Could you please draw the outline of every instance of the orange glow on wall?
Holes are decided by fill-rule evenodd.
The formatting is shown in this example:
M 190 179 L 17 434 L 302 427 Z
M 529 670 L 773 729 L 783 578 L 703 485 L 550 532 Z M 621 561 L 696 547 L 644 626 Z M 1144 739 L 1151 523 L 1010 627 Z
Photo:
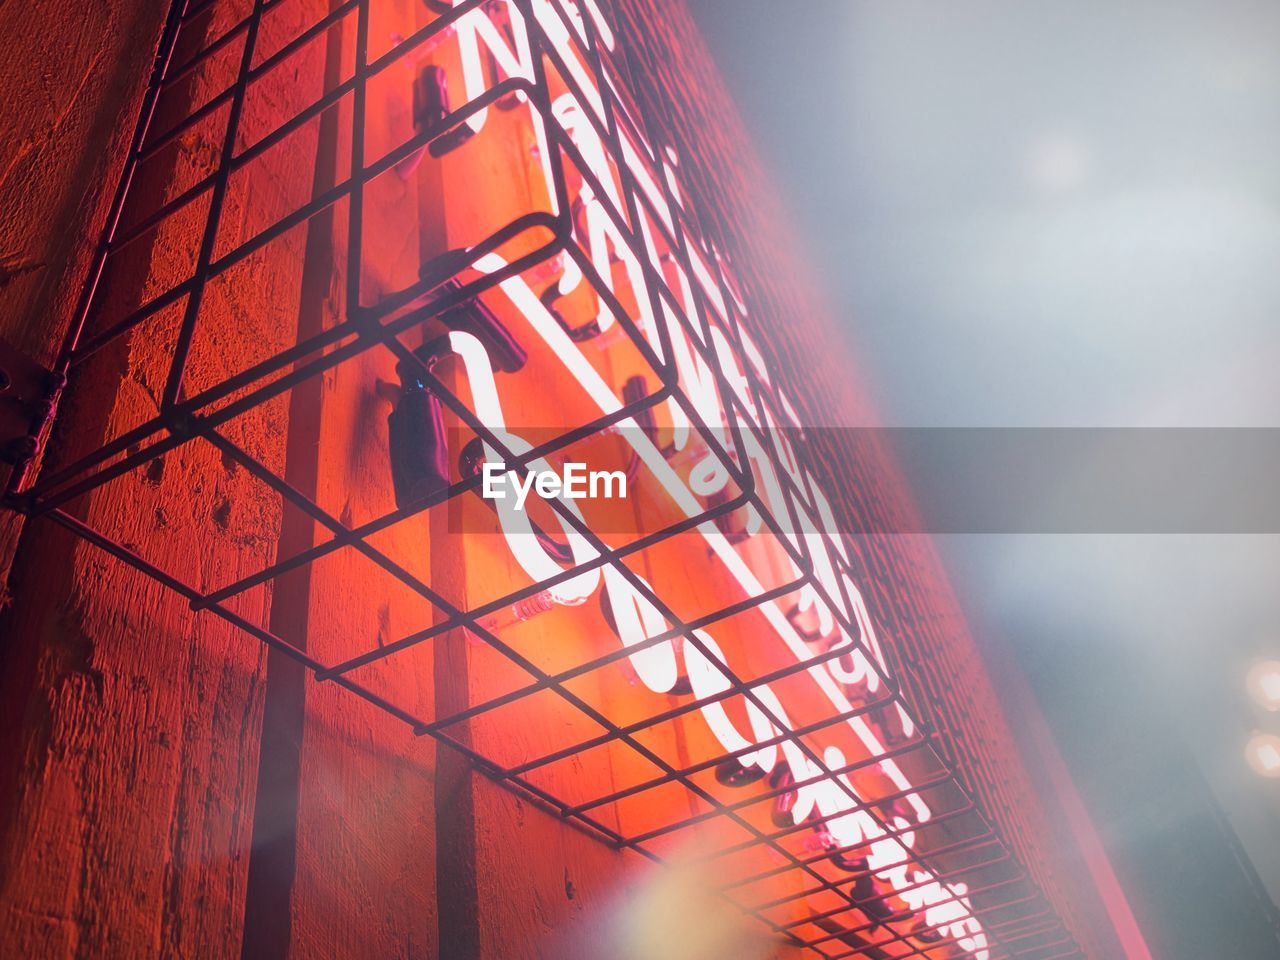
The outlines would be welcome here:
M 955 756 L 903 679 L 913 670 L 872 607 L 857 548 L 842 531 L 840 495 L 807 438 L 806 403 L 774 348 L 776 320 L 753 298 L 753 279 L 714 225 L 716 202 L 685 175 L 689 165 L 650 107 L 663 79 L 636 71 L 610 5 L 589 0 L 467 0 L 455 4 L 350 2 L 327 4 L 263 3 L 189 58 L 170 60 L 167 84 L 202 76 L 183 107 L 150 100 L 99 263 L 63 358 L 74 390 L 124 363 L 133 389 L 155 400 L 151 415 L 110 417 L 90 449 L 69 448 L 19 483 L 28 512 L 60 523 L 214 615 L 458 754 L 500 784 L 607 845 L 659 862 L 697 850 L 723 879 L 713 891 L 785 944 L 821 957 L 1007 958 L 1073 956 L 1073 935 L 958 771 Z M 167 484 L 234 490 L 201 524 L 251 546 L 246 556 L 193 577 L 171 565 L 161 528 L 140 539 L 111 526 L 110 497 L 144 499 Z M 561 471 L 567 462 L 626 477 L 627 496 L 515 500 L 482 497 L 484 469 Z M 277 609 L 302 570 L 311 578 L 302 635 L 288 636 Z M 160 189 L 128 189 L 150 170 L 166 168 Z

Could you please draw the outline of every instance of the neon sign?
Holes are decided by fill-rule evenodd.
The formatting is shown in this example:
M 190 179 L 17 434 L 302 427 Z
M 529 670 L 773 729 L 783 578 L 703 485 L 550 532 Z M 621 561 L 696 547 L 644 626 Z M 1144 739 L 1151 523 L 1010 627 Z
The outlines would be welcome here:
M 685 525 L 679 548 L 705 555 L 706 579 L 748 605 L 754 627 L 749 655 L 740 635 L 722 643 L 716 623 L 683 631 L 659 609 L 665 586 L 615 559 L 605 563 L 592 539 L 592 508 L 540 484 L 537 492 L 555 503 L 543 516 L 560 551 L 518 504 L 491 495 L 506 549 L 531 582 L 547 584 L 541 605 L 513 610 L 509 625 L 598 598 L 640 688 L 652 695 L 688 695 L 717 747 L 716 783 L 732 791 L 770 787 L 769 819 L 783 830 L 810 826 L 813 846 L 844 871 L 871 929 L 897 922 L 920 944 L 950 944 L 980 960 L 990 957 L 985 931 L 969 905 L 967 885 L 938 877 L 913 852 L 917 834 L 934 812 L 864 708 L 894 686 L 870 613 L 849 569 L 850 556 L 823 490 L 791 445 L 800 421 L 748 329 L 754 321 L 724 256 L 692 229 L 674 149 L 657 150 L 641 132 L 608 56 L 616 41 L 597 5 L 533 0 L 529 7 L 509 2 L 469 3 L 453 23 L 457 75 L 444 52 L 418 77 L 435 129 L 418 118 L 417 133 L 432 135 L 427 152 L 444 160 L 483 133 L 492 121 L 488 104 L 447 126 L 443 90 L 460 87 L 470 105 L 507 88 L 494 103 L 524 112 L 527 126 L 513 137 L 528 144 L 527 198 L 570 233 L 546 268 L 511 269 L 530 244 L 517 233 L 504 246 L 474 255 L 449 254 L 461 283 L 501 277 L 477 302 L 500 334 L 543 362 L 542 374 L 568 385 L 585 423 L 609 418 L 646 499 L 632 538 L 642 540 Z M 474 331 L 455 329 L 432 347 L 424 377 L 451 363 L 467 396 L 470 425 L 482 439 L 485 488 L 514 461 L 532 477 L 555 475 L 557 467 L 511 422 L 508 407 L 521 405 L 523 425 L 537 427 L 527 397 L 523 366 L 503 363 Z M 632 393 L 651 400 L 644 417 L 618 416 L 632 402 L 609 367 L 631 371 Z M 792 671 L 785 684 L 753 679 L 738 655 Z M 908 741 L 917 730 L 900 698 L 887 697 L 895 736 Z
M 246 50 L 240 81 L 216 102 L 261 92 L 271 71 L 328 33 L 320 99 L 292 81 L 266 86 L 279 126 L 257 139 L 229 127 L 220 166 L 201 185 L 140 200 L 105 247 L 128 263 L 131 241 L 208 203 L 206 255 L 184 273 L 159 243 L 137 303 L 105 286 L 85 300 L 95 315 L 68 355 L 74 366 L 120 336 L 157 364 L 161 410 L 27 488 L 30 504 L 214 613 L 401 721 L 467 755 L 481 771 L 604 842 L 659 860 L 692 847 L 719 868 L 717 891 L 787 941 L 829 957 L 1005 959 L 1011 937 L 1057 937 L 1057 917 L 1042 925 L 1040 889 L 961 783 L 948 742 L 908 708 L 900 679 L 927 699 L 927 681 L 950 667 L 891 669 L 913 645 L 889 640 L 894 621 L 872 617 L 866 555 L 843 536 L 802 416 L 778 364 L 780 319 L 759 306 L 724 243 L 713 240 L 707 166 L 662 138 L 666 78 L 644 76 L 604 0 L 482 0 L 384 4 L 352 1 L 329 9 L 274 54 Z M 160 567 L 61 507 L 86 493 L 144 472 L 143 496 L 158 483 L 157 458 L 183 446 L 194 472 L 204 450 L 221 485 L 234 464 L 263 507 L 246 539 L 258 543 L 282 501 L 304 514 L 299 541 L 208 584 Z M 286 572 L 334 558 L 343 589 L 356 584 L 340 619 L 298 645 L 248 617 L 243 599 Z M 264 338 L 233 359 L 216 354 L 237 309 L 235 284 L 253 283 L 254 304 L 278 303 L 298 273 L 309 273 L 307 325 L 263 322 Z M 304 417 L 313 415 L 316 489 L 304 492 L 274 460 L 272 399 L 306 385 Z M 311 149 L 318 161 L 309 201 L 288 195 L 295 179 L 280 171 Z M 579 466 L 626 496 L 578 495 Z M 195 136 L 216 107 L 197 106 L 178 128 Z M 495 474 L 524 490 L 522 497 L 484 495 Z M 140 157 L 183 135 L 158 133 Z M 419 697 L 440 680 L 452 699 Z M 466 671 L 441 670 L 441 648 Z M 317 601 L 334 581 L 317 572 Z

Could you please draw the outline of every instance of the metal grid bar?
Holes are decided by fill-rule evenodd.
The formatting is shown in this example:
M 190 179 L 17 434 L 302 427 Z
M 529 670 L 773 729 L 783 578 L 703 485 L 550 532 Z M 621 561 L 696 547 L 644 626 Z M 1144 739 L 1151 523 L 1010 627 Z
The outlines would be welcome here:
M 934 907 L 963 903 L 989 936 L 988 958 L 1026 956 L 1062 945 L 1079 953 L 1056 915 L 1044 911 L 996 923 L 988 917 L 1042 899 L 1001 833 L 962 787 L 951 744 L 918 718 L 899 684 L 865 643 L 839 578 L 833 595 L 808 552 L 786 535 L 817 514 L 812 497 L 785 467 L 773 438 L 752 426 L 752 410 L 782 411 L 773 389 L 748 363 L 741 395 L 721 367 L 715 332 L 741 353 L 750 326 L 723 271 L 717 271 L 719 309 L 707 289 L 689 281 L 699 257 L 694 206 L 707 198 L 682 196 L 660 171 L 661 127 L 643 130 L 625 91 L 644 71 L 617 63 L 594 18 L 530 0 L 468 0 L 429 21 L 387 52 L 371 59 L 369 0 L 337 4 L 255 67 L 253 54 L 264 14 L 279 2 L 255 0 L 254 11 L 174 68 L 170 66 L 177 32 L 217 6 L 212 0 L 190 11 L 175 5 L 112 213 L 63 354 L 62 368 L 72 372 L 92 355 L 186 298 L 158 415 L 34 481 L 16 475 L 9 499 L 34 517 L 47 517 L 306 667 L 469 758 L 482 773 L 607 843 L 661 861 L 660 839 L 717 822 L 730 823 L 747 838 L 713 852 L 715 858 L 761 849 L 780 862 L 717 891 L 784 939 L 822 956 L 938 957 L 951 946 L 963 952 L 966 936 L 923 936 L 919 928 L 906 929 L 891 901 L 940 883 Z M 472 608 L 460 607 L 371 543 L 373 535 L 477 493 L 479 477 L 463 477 L 362 525 L 351 526 L 290 485 L 223 431 L 236 417 L 375 348 L 389 350 L 449 413 L 514 470 L 617 427 L 635 424 L 663 402 L 681 409 L 741 493 L 613 547 L 561 502 L 549 502 L 560 523 L 589 547 L 590 558 Z M 489 294 L 557 255 L 574 264 L 660 382 L 658 387 L 520 454 L 401 339 Z M 523 99 L 550 152 L 552 210 L 523 213 L 470 247 L 457 269 L 432 273 L 366 307 L 360 288 L 368 190 L 375 181 L 513 96 Z M 199 591 L 68 512 L 78 500 L 196 439 L 209 443 L 328 532 L 331 539 L 215 590 Z M 182 390 L 205 291 L 215 278 L 341 201 L 349 205 L 345 320 L 187 397 Z M 228 601 L 289 571 L 349 547 L 424 600 L 443 618 L 395 642 L 328 664 L 235 614 Z M 530 76 L 491 77 L 487 88 L 371 162 L 365 155 L 370 83 L 383 72 L 454 36 L 465 17 L 520 17 L 530 46 Z M 796 577 L 693 618 L 684 618 L 625 561 L 750 505 L 790 558 Z M 575 578 L 609 568 L 672 628 L 551 673 L 487 627 L 485 619 Z M 352 128 L 349 176 L 219 257 L 214 255 L 232 175 L 350 97 Z M 673 363 L 673 333 L 660 323 L 653 343 L 587 253 L 573 211 L 586 189 L 599 199 L 610 194 L 577 141 L 555 118 L 550 70 L 605 149 L 622 204 L 601 207 L 641 271 L 653 316 L 668 316 L 697 358 L 708 367 L 727 418 L 725 444 L 709 429 Z M 461 628 L 529 677 L 520 687 L 444 717 L 421 717 L 352 677 L 353 673 Z M 704 644 L 698 631 L 757 611 L 803 587 L 812 590 L 851 640 L 755 677 L 741 676 Z M 104 275 L 140 236 L 176 217 L 207 192 L 209 204 L 194 272 L 98 332 L 84 336 Z M 624 724 L 575 692 L 573 682 L 679 639 L 718 672 L 721 689 Z M 237 154 L 236 143 L 247 90 L 326 30 L 347 28 L 355 11 L 355 63 L 352 74 Z M 500 763 L 450 733 L 548 692 L 603 732 L 512 765 Z M 223 108 L 229 111 L 218 159 L 212 173 L 120 232 L 121 217 L 137 167 Z M 772 684 L 805 676 L 854 651 L 860 654 L 884 694 L 800 727 L 789 722 L 763 694 Z M 757 712 L 777 735 L 689 763 L 673 764 L 640 736 L 732 699 Z M 659 775 L 597 796 L 564 799 L 536 784 L 532 774 L 595 747 L 626 747 Z M 864 815 L 878 838 L 896 843 L 919 880 L 886 890 L 879 870 L 840 859 L 863 849 L 799 852 L 788 842 L 803 834 L 821 837 L 852 810 Z M 704 784 L 704 775 L 764 748 L 790 747 L 803 757 L 812 776 L 729 800 Z M 808 738 L 890 708 L 912 721 L 919 735 L 861 759 L 833 765 Z M 201 70 L 244 37 L 237 77 L 225 89 L 148 143 L 148 130 L 160 96 Z M 619 831 L 594 813 L 676 784 L 706 808 L 635 833 Z M 848 805 L 775 830 L 761 829 L 751 811 L 819 784 L 835 785 Z M 901 760 L 935 772 L 909 788 L 869 795 L 846 778 Z M 746 464 L 744 430 L 764 449 L 782 483 L 785 516 L 777 516 Z M 474 264 L 537 229 L 552 238 L 501 268 L 478 274 Z M 948 808 L 919 823 L 896 819 L 896 803 L 933 790 Z M 806 886 L 750 904 L 734 894 L 742 886 L 801 876 Z M 769 912 L 825 893 L 840 905 L 781 922 Z M 683 291 L 652 261 L 645 244 L 660 243 L 687 283 Z M 624 158 L 630 153 L 651 170 L 648 185 Z M 1005 926 L 1042 916 L 1045 924 L 998 934 Z M 996 851 L 975 864 L 966 859 L 987 847 Z M 802 449 L 787 453 L 812 466 L 812 455 Z M 968 879 L 965 900 L 949 884 Z M 662 102 L 660 83 L 646 100 Z M 582 86 L 584 66 L 596 93 Z M 579 195 L 570 196 L 570 164 Z M 951 836 L 967 820 L 977 827 Z

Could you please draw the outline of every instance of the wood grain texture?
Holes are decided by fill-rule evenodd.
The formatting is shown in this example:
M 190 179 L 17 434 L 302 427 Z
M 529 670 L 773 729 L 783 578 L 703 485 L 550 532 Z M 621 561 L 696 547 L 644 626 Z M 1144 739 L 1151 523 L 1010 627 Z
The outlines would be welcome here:
M 0 955 L 56 957 L 339 957 L 345 960 L 585 960 L 622 955 L 647 897 L 666 889 L 640 858 L 615 851 L 485 778 L 393 716 L 263 650 L 260 644 L 46 522 L 27 531 L 13 583 L 18 601 L 0 618 Z M 862 423 L 868 415 L 845 351 L 838 347 L 705 52 L 679 3 L 619 0 L 635 70 L 661 66 L 683 95 L 648 108 L 690 152 L 683 175 L 707 198 L 705 215 L 752 284 L 760 338 L 813 422 Z M 857 544 L 867 591 L 899 657 L 925 678 L 911 689 L 956 745 L 966 779 L 1047 884 L 1053 877 L 1036 844 L 1046 827 L 1017 765 L 1005 723 L 955 599 L 928 541 L 870 539 Z M 72 504 L 74 514 L 200 588 L 220 587 L 329 536 L 208 441 L 194 440 Z M 22 147 L 0 177 L 0 200 L 28 167 L 39 196 L 61 198 L 63 212 L 40 223 L 32 200 L 18 210 L 21 231 L 0 213 L 0 238 L 28 236 L 28 258 L 62 266 L 0 273 L 0 308 L 13 299 L 32 349 L 52 342 L 50 330 L 28 321 L 43 308 L 63 316 L 80 238 L 95 237 L 101 192 L 79 198 L 86 176 L 106 181 L 119 132 L 95 119 L 91 104 L 136 104 L 140 65 L 126 25 L 158 23 L 153 5 L 125 5 L 109 16 L 99 54 L 76 24 L 50 89 L 73 91 L 65 115 L 39 136 L 11 119 Z M 352 528 L 393 509 L 388 463 L 387 408 L 377 383 L 396 381 L 394 354 L 376 346 L 228 423 L 221 434 Z M 347 202 L 276 240 L 209 285 L 199 310 L 185 386 L 189 396 L 347 316 Z M 468 166 L 465 152 L 369 187 L 361 289 L 371 299 L 414 281 L 426 259 L 478 239 L 467 231 L 538 203 L 531 185 L 508 172 L 528 159 L 528 141 Z M 442 621 L 442 612 L 348 546 L 232 600 L 232 609 L 333 664 Z M 156 414 L 184 300 L 86 360 L 67 398 L 51 455 L 55 468 Z M 350 96 L 231 178 L 214 254 L 245 240 L 345 176 L 353 113 Z M 491 699 L 530 677 L 456 630 L 358 671 L 355 678 L 427 721 Z M 461 607 L 485 601 L 494 584 L 518 586 L 524 574 L 496 536 L 459 538 L 444 510 L 383 530 L 373 545 Z M 355 20 L 349 15 L 248 92 L 239 146 L 252 142 L 350 74 Z M 200 200 L 134 244 L 113 271 L 94 325 L 99 330 L 189 274 L 208 213 Z M 509 766 L 598 732 L 579 707 L 549 694 L 449 733 Z M 227 114 L 217 111 L 142 167 L 125 223 L 135 223 L 214 168 Z M 847 516 L 910 509 L 884 460 L 857 461 L 836 445 L 817 451 Z M 614 639 L 596 612 L 588 630 L 566 633 L 554 613 L 510 630 L 512 645 L 549 672 L 601 653 Z M 642 778 L 645 764 L 623 746 L 539 770 L 538 783 L 554 795 L 584 798 Z M 370 85 L 369 148 L 388 147 L 412 128 L 413 70 L 401 63 Z M 234 43 L 172 90 L 158 112 L 159 129 L 216 94 L 237 72 L 243 49 Z M 255 63 L 331 10 L 329 0 L 281 0 L 263 21 Z M 371 44 L 380 51 L 430 18 L 420 0 L 389 0 L 371 5 Z M 707 574 L 697 551 L 654 551 L 637 560 L 645 576 L 695 584 Z M 250 0 L 222 0 L 181 38 L 182 56 L 221 35 L 250 10 Z M 681 765 L 716 748 L 695 716 L 657 738 Z M 575 686 L 586 702 L 615 706 L 628 695 L 627 681 L 601 675 Z M 665 812 L 637 805 L 599 812 L 604 822 L 629 830 Z M 540 411 L 569 411 L 580 399 L 564 383 L 544 384 Z M 403 338 L 409 348 L 442 331 L 438 322 Z M 519 111 L 492 110 L 490 124 L 513 123 Z M 672 793 L 682 815 L 697 807 L 689 793 Z M 968 704 L 946 699 L 948 684 L 964 690 Z M 688 845 L 716 837 L 710 823 Z M 457 61 L 446 42 L 433 56 Z
M 16 567 L 15 604 L 4 614 L 4 809 L 0 887 L 0 952 L 8 956 L 73 957 L 233 957 L 238 953 L 260 714 L 263 650 L 257 642 L 209 615 L 193 613 L 181 597 L 44 521 L 27 527 Z M 177 576 L 203 588 L 248 574 L 272 559 L 280 502 L 204 441 L 193 441 L 69 504 L 70 512 Z M 54 466 L 154 415 L 173 343 L 177 313 L 168 310 L 95 355 L 67 394 L 55 439 Z M 107 308 L 127 309 L 145 297 L 153 278 L 179 272 L 203 225 L 179 220 L 170 229 L 142 239 L 131 251 L 133 268 L 118 271 Z M 217 154 L 213 141 L 194 137 L 141 171 L 132 202 L 142 207 L 160 203 L 175 179 L 202 175 Z M 276 436 L 270 425 L 280 411 L 266 406 L 230 428 L 232 436 Z M 237 314 L 252 314 L 251 304 L 231 299 L 206 303 L 208 325 L 230 325 Z M 206 94 L 219 78 L 199 72 L 170 92 L 170 107 Z M 239 358 L 225 350 L 196 356 L 198 376 L 222 376 Z M 270 591 L 258 590 L 236 602 L 240 613 L 258 621 L 266 612 Z M 258 337 L 278 337 L 269 311 L 261 311 Z M 279 274 L 263 286 L 288 282 Z
M 47 367 L 55 361 L 89 267 L 92 243 L 104 225 L 116 181 L 120 175 L 168 5 L 164 0 L 132 0 L 87 8 L 71 0 L 43 3 L 36 19 L 24 4 L 0 4 L 0 88 L 5 91 L 4 109 L 0 109 L 0 335 Z M 8 572 L 23 524 L 16 514 L 0 510 L 0 607 L 7 601 Z M 7 466 L 0 466 L 0 481 L 8 478 Z

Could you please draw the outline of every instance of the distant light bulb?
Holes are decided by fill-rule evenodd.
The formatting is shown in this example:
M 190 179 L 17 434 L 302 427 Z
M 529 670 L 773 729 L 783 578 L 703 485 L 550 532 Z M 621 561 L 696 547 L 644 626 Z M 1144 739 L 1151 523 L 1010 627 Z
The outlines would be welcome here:
M 1268 660 L 1256 664 L 1250 671 L 1247 682 L 1250 693 L 1258 704 L 1269 711 L 1280 711 L 1280 661 Z
M 1280 778 L 1280 737 L 1272 734 L 1258 733 L 1251 738 L 1246 749 L 1246 757 L 1251 767 L 1260 775 L 1273 778 Z

